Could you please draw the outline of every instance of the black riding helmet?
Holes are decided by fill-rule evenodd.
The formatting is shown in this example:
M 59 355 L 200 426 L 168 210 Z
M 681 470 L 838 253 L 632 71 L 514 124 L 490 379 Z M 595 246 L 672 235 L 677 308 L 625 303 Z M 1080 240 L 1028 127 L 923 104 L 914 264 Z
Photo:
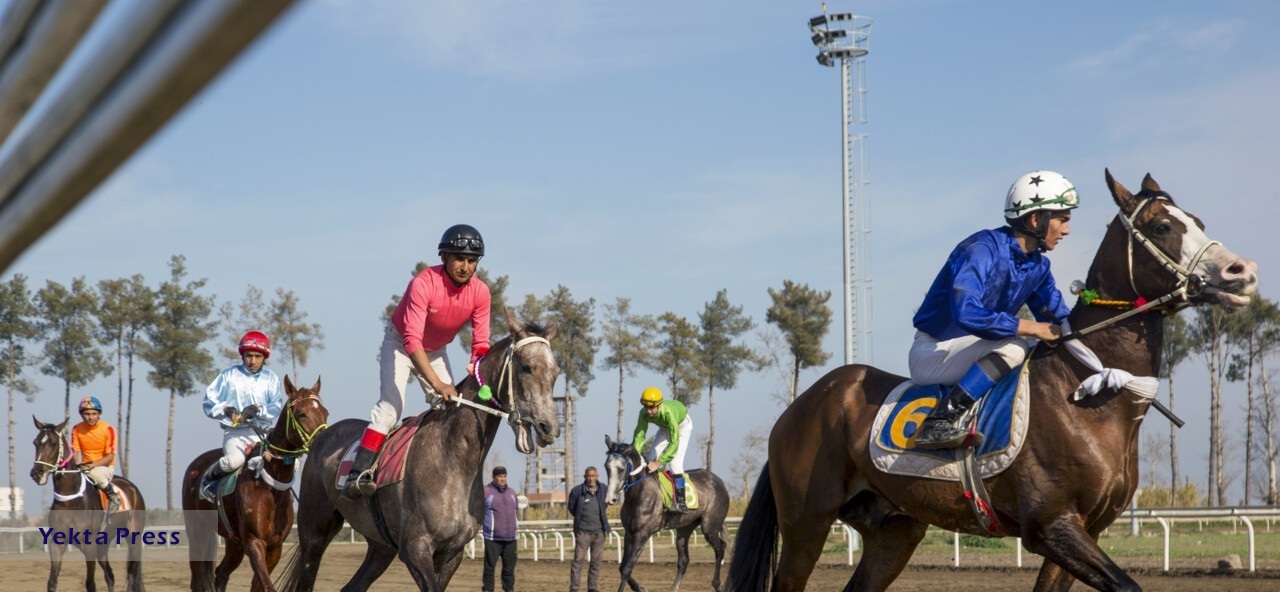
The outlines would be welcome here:
M 448 253 L 481 256 L 485 255 L 485 248 L 482 236 L 474 227 L 466 224 L 457 224 L 447 229 L 442 236 L 438 248 L 440 254 Z

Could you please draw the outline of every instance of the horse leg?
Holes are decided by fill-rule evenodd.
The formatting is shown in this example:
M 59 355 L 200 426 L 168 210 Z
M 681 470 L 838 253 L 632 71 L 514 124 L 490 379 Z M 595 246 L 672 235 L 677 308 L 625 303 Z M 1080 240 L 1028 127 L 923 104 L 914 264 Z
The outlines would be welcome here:
M 400 547 L 399 557 L 405 564 L 420 590 L 434 592 L 441 589 L 434 563 L 432 545 L 426 533 L 406 533 L 407 542 Z M 504 561 L 504 570 L 506 565 Z
M 781 553 L 778 560 L 774 589 L 779 592 L 786 592 L 805 589 L 807 581 L 820 557 L 835 516 L 827 517 L 814 517 L 811 521 L 799 522 L 788 525 L 780 525 L 780 533 L 782 541 Z
M 1045 592 L 1064 592 L 1070 589 L 1072 585 L 1075 581 L 1075 577 L 1051 560 L 1046 558 L 1043 562 L 1037 578 L 1034 590 Z
M 675 545 L 677 553 L 677 571 L 676 578 L 672 587 L 671 592 L 677 592 L 684 576 L 689 560 L 688 543 L 695 526 L 691 525 L 677 530 L 676 541 Z
M 441 590 L 448 589 L 448 585 L 464 557 L 463 553 L 459 551 L 454 556 L 443 563 L 438 573 L 438 577 Z
M 1141 590 L 1140 586 L 1098 546 L 1095 539 L 1086 532 L 1078 517 L 1064 514 L 1052 522 L 1044 524 L 1034 524 L 1023 530 L 1024 546 L 1029 550 L 1041 555 L 1087 585 L 1102 591 L 1135 592 Z M 1071 583 L 1070 579 L 1053 569 L 1042 567 L 1035 588 L 1036 592 L 1067 589 Z
M 80 550 L 85 556 L 86 571 L 85 582 L 85 588 L 86 592 L 96 592 L 96 558 L 98 550 L 97 546 L 91 547 L 92 550 L 86 550 L 85 546 L 79 546 Z
M 145 592 L 145 587 L 142 575 L 142 553 L 143 543 L 135 541 L 131 541 L 128 546 L 128 561 L 126 571 L 126 590 L 129 592 Z M 142 530 L 142 526 L 138 526 L 133 532 L 138 532 Z
M 108 558 L 109 547 L 105 545 L 96 545 L 95 550 L 97 554 L 97 562 L 102 568 L 107 588 L 109 592 L 114 592 L 114 583 L 115 585 L 114 573 L 109 563 Z
M 621 579 L 617 592 L 624 592 L 628 585 L 634 592 L 640 592 L 644 590 L 631 575 L 637 561 L 643 545 L 649 539 L 649 534 L 639 535 L 630 531 L 625 534 L 623 560 L 619 567 Z
M 56 592 L 63 556 L 68 548 L 64 545 L 59 545 L 55 544 L 49 547 L 50 557 L 50 571 L 47 583 L 47 592 Z
M 853 575 L 845 587 L 845 592 L 886 590 L 906 566 L 920 542 L 924 538 L 928 525 L 906 515 L 898 514 L 886 517 L 876 526 L 868 528 L 862 523 L 860 530 L 864 539 L 863 552 Z
M 296 521 L 298 538 L 296 556 L 289 564 L 289 574 L 285 577 L 283 588 L 307 592 L 314 589 L 315 581 L 323 555 L 328 546 L 341 530 L 344 524 L 344 518 L 328 502 L 322 491 L 315 494 L 307 492 L 299 503 L 298 516 Z
M 276 591 L 271 581 L 271 567 L 275 564 L 269 560 L 269 553 L 266 543 L 262 538 L 253 537 L 244 547 L 244 551 L 249 560 L 254 576 L 251 588 L 252 592 Z M 276 550 L 276 560 L 280 551 Z
M 244 548 L 242 543 L 238 540 L 227 538 L 225 548 L 224 557 L 215 570 L 214 587 L 217 592 L 225 592 L 231 573 L 239 566 L 244 556 Z
M 714 591 L 719 592 L 721 588 L 721 570 L 724 557 L 727 546 L 727 534 L 722 526 L 708 531 L 706 523 L 703 526 L 703 537 L 713 549 L 715 554 L 715 571 L 713 576 L 712 585 Z
M 342 592 L 365 592 L 371 585 L 387 568 L 396 557 L 395 548 L 369 543 L 367 547 L 366 556 L 361 565 L 346 585 L 342 588 Z

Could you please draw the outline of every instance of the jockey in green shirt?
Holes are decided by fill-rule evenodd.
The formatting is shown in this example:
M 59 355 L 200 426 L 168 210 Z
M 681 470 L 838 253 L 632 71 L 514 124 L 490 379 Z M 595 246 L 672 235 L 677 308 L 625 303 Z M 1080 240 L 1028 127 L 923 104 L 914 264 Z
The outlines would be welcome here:
M 642 409 L 640 413 L 632 444 L 636 450 L 643 450 L 647 429 L 651 423 L 658 427 L 647 467 L 649 472 L 655 472 L 663 465 L 668 465 L 674 477 L 675 499 L 675 512 L 686 512 L 684 460 L 688 445 L 691 440 L 692 423 L 685 406 L 677 400 L 664 400 L 662 392 L 658 388 L 650 387 L 644 390 L 641 397 Z

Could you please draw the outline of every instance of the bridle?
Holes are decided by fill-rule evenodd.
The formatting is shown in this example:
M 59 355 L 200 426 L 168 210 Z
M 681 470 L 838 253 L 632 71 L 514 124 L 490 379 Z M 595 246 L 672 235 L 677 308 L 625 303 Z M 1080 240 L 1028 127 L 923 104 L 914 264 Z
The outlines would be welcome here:
M 1132 309 L 1111 318 L 1068 334 L 1063 339 L 1076 338 L 1112 325 L 1126 318 L 1163 306 L 1167 315 L 1194 305 L 1189 299 L 1200 294 L 1206 282 L 1205 278 L 1193 272 L 1210 247 L 1222 245 L 1219 241 L 1209 240 L 1199 248 L 1186 267 L 1172 258 L 1157 246 L 1137 228 L 1134 222 L 1146 207 L 1158 200 L 1167 200 L 1172 206 L 1172 198 L 1164 191 L 1156 191 L 1140 203 L 1128 217 L 1121 213 L 1118 217 L 1128 236 L 1127 259 L 1129 284 L 1138 298 L 1132 305 Z M 1133 258 L 1135 242 L 1143 247 L 1159 262 L 1161 267 L 1177 278 L 1177 283 L 1172 291 L 1154 300 L 1146 301 L 1136 287 Z M 1113 306 L 1117 304 L 1129 305 L 1121 301 L 1098 301 L 1095 294 L 1090 298 L 1087 290 L 1080 290 L 1082 298 L 1086 305 Z
M 306 431 L 296 417 L 294 412 L 295 406 L 304 401 L 314 401 L 317 407 L 321 406 L 318 395 L 307 395 L 291 400 L 285 409 L 285 436 L 287 441 L 291 435 L 296 433 L 301 444 L 299 448 L 291 450 L 279 447 L 269 442 L 267 438 L 262 438 L 271 450 L 278 452 L 288 460 L 307 454 L 314 439 L 319 433 L 327 428 L 328 424 L 322 424 L 310 431 Z
M 73 450 L 62 432 L 51 429 L 41 429 L 42 432 L 52 432 L 57 438 L 58 451 L 56 458 L 60 460 L 56 464 L 41 460 L 38 457 L 33 463 L 47 468 L 42 472 L 42 476 L 46 476 L 50 474 L 60 474 L 76 472 L 82 472 L 77 468 L 69 468 L 73 459 Z M 66 455 L 62 456 L 65 448 Z
M 550 341 L 540 336 L 528 336 L 517 341 L 504 352 L 495 385 L 498 396 L 493 404 L 506 416 L 509 424 L 514 428 L 519 428 L 528 423 L 521 415 L 515 403 L 515 384 L 513 362 L 516 351 L 525 346 L 535 343 L 540 343 L 550 347 Z M 483 387 L 485 383 L 478 370 L 475 374 L 479 386 Z M 478 368 L 484 356 L 480 356 L 475 363 Z
M 626 466 L 624 470 L 626 477 L 622 485 L 622 493 L 624 496 L 629 489 L 638 485 L 643 481 L 647 467 L 643 462 L 637 466 L 632 463 L 632 455 L 627 455 L 620 452 L 610 451 L 608 456 L 622 458 L 626 461 Z M 639 454 L 632 450 L 633 455 Z

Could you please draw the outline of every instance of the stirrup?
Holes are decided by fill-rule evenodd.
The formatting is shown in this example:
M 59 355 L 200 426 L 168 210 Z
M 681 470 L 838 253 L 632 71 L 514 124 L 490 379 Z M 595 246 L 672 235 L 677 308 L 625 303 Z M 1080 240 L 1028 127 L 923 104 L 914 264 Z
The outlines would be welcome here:
M 217 487 L 218 479 L 214 478 L 205 478 L 201 483 L 198 492 L 199 499 L 212 503 L 216 503 Z
M 355 499 L 361 497 L 369 496 L 376 492 L 377 488 L 374 477 L 374 470 L 370 468 L 353 475 L 349 475 L 342 496 L 348 499 Z
M 947 421 L 939 419 L 931 426 L 927 419 L 919 434 L 914 441 L 914 449 L 931 450 L 954 449 L 962 446 L 970 439 L 971 433 L 975 435 L 975 446 L 983 440 L 981 434 L 975 431 L 971 431 Z M 938 426 L 937 423 L 943 423 L 943 426 Z

